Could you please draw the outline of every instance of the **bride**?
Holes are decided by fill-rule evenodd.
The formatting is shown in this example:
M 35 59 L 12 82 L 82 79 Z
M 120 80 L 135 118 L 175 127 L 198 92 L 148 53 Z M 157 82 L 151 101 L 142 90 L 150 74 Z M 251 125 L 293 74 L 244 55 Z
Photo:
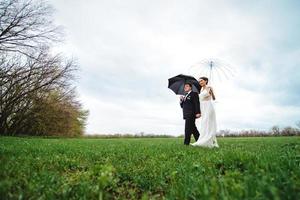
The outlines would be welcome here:
M 209 148 L 215 147 L 219 147 L 219 146 L 216 139 L 216 131 L 217 127 L 216 120 L 216 116 L 215 111 L 212 100 L 215 100 L 215 96 L 212 87 L 208 86 L 208 78 L 204 77 L 199 78 L 199 83 L 201 87 L 201 90 L 199 95 L 200 103 L 201 116 L 200 121 L 201 119 L 200 126 L 200 136 L 196 142 L 190 145 L 196 146 L 211 147 Z

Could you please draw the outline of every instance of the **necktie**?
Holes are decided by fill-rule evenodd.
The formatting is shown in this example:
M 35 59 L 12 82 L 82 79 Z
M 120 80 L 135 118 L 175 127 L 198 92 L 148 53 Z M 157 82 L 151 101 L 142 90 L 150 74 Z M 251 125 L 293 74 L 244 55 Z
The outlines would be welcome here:
M 185 101 L 189 93 L 186 93 L 184 97 L 184 101 Z

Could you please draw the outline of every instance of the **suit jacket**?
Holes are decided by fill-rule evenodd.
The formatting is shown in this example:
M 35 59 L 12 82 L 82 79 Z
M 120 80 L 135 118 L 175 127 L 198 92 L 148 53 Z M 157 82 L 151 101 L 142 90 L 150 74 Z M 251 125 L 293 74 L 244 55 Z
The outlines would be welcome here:
M 200 108 L 199 96 L 198 93 L 191 91 L 188 95 L 185 100 L 180 101 L 180 106 L 182 107 L 183 111 L 183 117 L 184 119 L 191 118 L 195 118 L 197 113 L 198 114 L 201 113 Z

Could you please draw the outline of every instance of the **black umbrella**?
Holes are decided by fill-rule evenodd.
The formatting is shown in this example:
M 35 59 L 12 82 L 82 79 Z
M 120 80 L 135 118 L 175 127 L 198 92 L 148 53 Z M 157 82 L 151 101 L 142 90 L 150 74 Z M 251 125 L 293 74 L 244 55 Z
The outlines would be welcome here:
M 168 88 L 172 90 L 175 94 L 184 95 L 184 87 L 185 83 L 189 83 L 192 84 L 192 91 L 199 93 L 200 91 L 200 86 L 198 82 L 194 77 L 186 75 L 181 74 L 174 77 L 168 79 Z

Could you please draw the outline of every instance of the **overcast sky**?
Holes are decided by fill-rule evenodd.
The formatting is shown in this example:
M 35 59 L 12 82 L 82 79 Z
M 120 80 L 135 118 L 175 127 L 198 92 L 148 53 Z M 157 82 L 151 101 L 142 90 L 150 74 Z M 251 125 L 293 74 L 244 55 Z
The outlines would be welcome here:
M 67 55 L 76 57 L 81 69 L 78 75 L 80 78 L 77 82 L 79 97 L 85 108 L 90 111 L 86 134 L 140 133 L 167 134 L 178 135 L 183 133 L 184 123 L 178 102 L 179 98 L 167 88 L 167 79 L 180 73 L 189 73 L 192 65 L 204 59 L 216 58 L 229 65 L 236 71 L 235 75 L 214 84 L 217 99 L 216 106 L 218 129 L 230 129 L 234 130 L 249 129 L 268 130 L 272 125 L 293 126 L 300 120 L 300 14 L 300 1 L 294 0 L 245 1 L 231 0 L 222 1 L 212 0 L 110 0 L 49 0 L 56 10 L 54 16 L 56 22 L 64 27 L 66 35 L 65 43 L 55 48 Z

